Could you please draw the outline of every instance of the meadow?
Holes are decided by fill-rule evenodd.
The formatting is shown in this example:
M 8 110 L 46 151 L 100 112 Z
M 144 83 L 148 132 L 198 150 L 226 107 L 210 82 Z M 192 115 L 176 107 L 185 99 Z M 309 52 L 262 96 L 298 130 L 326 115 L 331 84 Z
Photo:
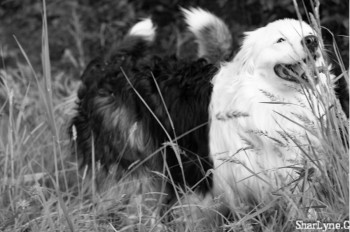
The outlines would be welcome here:
M 179 205 L 160 215 L 147 203 L 147 196 L 138 196 L 132 189 L 141 183 L 132 179 L 115 181 L 112 174 L 106 177 L 97 163 L 91 172 L 79 167 L 76 156 L 74 142 L 68 137 L 68 126 L 74 112 L 77 90 L 79 86 L 79 77 L 90 60 L 100 52 L 112 46 L 114 41 L 120 39 L 137 19 L 151 13 L 156 14 L 157 20 L 167 25 L 160 25 L 160 43 L 161 50 L 183 57 L 191 57 L 196 52 L 191 49 L 191 35 L 186 32 L 176 9 L 178 4 L 184 6 L 186 1 L 172 1 L 163 4 L 155 0 L 135 2 L 125 0 L 117 1 L 106 0 L 101 3 L 78 1 L 46 1 L 32 0 L 20 1 L 15 0 L 0 4 L 0 16 L 2 24 L 0 28 L 0 83 L 0 231 L 197 231 L 295 231 L 295 220 L 308 218 L 325 222 L 343 222 L 349 219 L 349 171 L 348 120 L 342 109 L 348 103 L 345 98 L 339 102 L 333 93 L 325 89 L 313 93 L 324 105 L 327 110 L 320 126 L 322 147 L 303 151 L 307 157 L 326 156 L 325 165 L 316 165 L 321 175 L 311 182 L 312 199 L 307 193 L 299 195 L 287 194 L 277 196 L 273 202 L 256 206 L 248 213 L 237 213 L 225 219 L 222 227 L 203 228 L 201 221 L 187 221 Z M 237 3 L 221 0 L 214 4 L 203 0 L 198 2 L 209 9 L 213 5 L 215 11 L 224 10 L 223 18 L 228 21 L 238 49 L 239 33 L 257 27 L 256 17 L 266 22 L 282 16 L 275 11 L 283 9 L 283 15 L 307 18 L 302 4 L 295 8 L 293 1 L 275 1 L 263 0 Z M 327 24 L 334 30 L 332 34 L 323 28 L 325 36 L 325 52 L 330 53 L 337 81 L 348 86 L 348 14 L 345 1 L 332 0 L 324 6 L 325 10 L 319 15 L 317 7 L 311 22 L 321 31 L 321 25 Z M 237 15 L 237 20 L 230 19 L 240 10 L 248 12 L 245 16 Z M 262 7 L 261 13 L 254 10 L 259 3 Z M 225 12 L 228 6 L 232 7 L 233 14 Z M 18 33 L 11 32 L 10 28 L 15 28 Z M 190 1 L 192 5 L 197 1 Z

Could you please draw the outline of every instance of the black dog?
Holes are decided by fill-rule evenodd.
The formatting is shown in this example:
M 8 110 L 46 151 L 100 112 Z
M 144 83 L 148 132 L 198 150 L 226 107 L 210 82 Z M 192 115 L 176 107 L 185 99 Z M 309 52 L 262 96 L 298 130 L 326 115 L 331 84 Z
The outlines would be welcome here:
M 159 57 L 153 54 L 150 48 L 154 41 L 155 29 L 150 19 L 146 19 L 135 25 L 124 39 L 110 55 L 93 60 L 86 69 L 81 78 L 82 84 L 78 92 L 78 104 L 77 113 L 72 122 L 71 127 L 75 127 L 77 134 L 76 138 L 78 153 L 83 165 L 89 165 L 98 160 L 108 172 L 111 165 L 118 164 L 117 176 L 121 177 L 132 165 L 135 173 L 145 170 L 164 172 L 171 183 L 178 187 L 189 187 L 203 193 L 208 192 L 212 185 L 211 175 L 207 172 L 212 168 L 212 162 L 209 157 L 208 126 L 208 107 L 212 90 L 211 78 L 215 75 L 218 69 L 215 64 L 227 57 L 231 51 L 231 37 L 225 24 L 219 19 L 209 13 L 199 9 L 184 10 L 189 28 L 196 36 L 199 46 L 199 60 L 192 62 L 178 60 L 175 56 L 165 57 Z M 200 25 L 194 25 L 194 17 L 210 17 L 208 21 Z M 93 145 L 96 160 L 92 160 Z M 168 189 L 173 192 L 173 188 Z

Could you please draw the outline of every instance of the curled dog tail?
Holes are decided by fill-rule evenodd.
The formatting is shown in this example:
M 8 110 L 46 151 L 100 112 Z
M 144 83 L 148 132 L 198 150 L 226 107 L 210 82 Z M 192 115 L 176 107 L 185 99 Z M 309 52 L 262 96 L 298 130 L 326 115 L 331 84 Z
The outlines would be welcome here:
M 207 11 L 200 8 L 192 8 L 188 9 L 182 9 L 186 22 L 190 31 L 195 35 L 198 45 L 198 58 L 204 58 L 213 64 L 230 59 L 232 54 L 232 37 L 230 33 L 227 25 L 220 19 L 216 16 Z
M 128 36 L 132 36 L 139 37 L 146 41 L 153 42 L 153 41 L 155 37 L 155 27 L 151 19 L 150 18 L 146 18 L 141 21 L 135 24 L 130 30 L 128 34 Z
M 123 41 L 117 45 L 116 51 L 118 55 L 122 54 L 128 56 L 132 56 L 136 58 L 142 57 L 149 49 L 149 48 L 153 43 L 155 38 L 156 32 L 156 28 L 150 18 L 147 18 L 137 23 L 131 28 L 126 36 L 125 36 Z

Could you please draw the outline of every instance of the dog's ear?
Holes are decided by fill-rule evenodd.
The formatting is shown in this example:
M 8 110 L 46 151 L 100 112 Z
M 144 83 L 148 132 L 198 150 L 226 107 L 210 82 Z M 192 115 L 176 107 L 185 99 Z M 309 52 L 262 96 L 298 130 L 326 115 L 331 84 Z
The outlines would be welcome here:
M 255 53 L 257 49 L 256 47 L 257 45 L 257 41 L 259 41 L 263 38 L 264 29 L 266 28 L 260 28 L 258 29 L 253 31 L 245 32 L 244 35 L 244 39 L 239 52 L 235 57 L 233 62 L 236 66 L 237 73 L 235 73 L 239 75 L 242 74 L 247 74 L 252 75 L 254 71 L 255 68 L 254 59 L 256 55 Z

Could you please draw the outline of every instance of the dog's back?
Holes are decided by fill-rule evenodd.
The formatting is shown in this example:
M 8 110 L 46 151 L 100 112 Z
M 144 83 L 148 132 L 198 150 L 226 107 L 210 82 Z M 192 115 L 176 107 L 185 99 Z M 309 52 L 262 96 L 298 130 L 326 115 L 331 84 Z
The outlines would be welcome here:
M 122 65 L 127 66 L 136 65 L 137 61 L 145 57 L 145 53 L 148 52 L 149 48 L 152 44 L 155 36 L 155 28 L 151 20 L 148 18 L 134 25 L 130 30 L 123 40 L 118 43 L 112 48 L 90 62 L 84 71 L 81 77 L 82 84 L 80 88 L 79 87 L 78 98 L 81 100 L 85 98 L 89 91 L 93 92 L 89 94 L 95 94 L 94 90 L 96 89 L 98 84 L 104 81 L 105 73 L 112 67 L 114 68 Z

